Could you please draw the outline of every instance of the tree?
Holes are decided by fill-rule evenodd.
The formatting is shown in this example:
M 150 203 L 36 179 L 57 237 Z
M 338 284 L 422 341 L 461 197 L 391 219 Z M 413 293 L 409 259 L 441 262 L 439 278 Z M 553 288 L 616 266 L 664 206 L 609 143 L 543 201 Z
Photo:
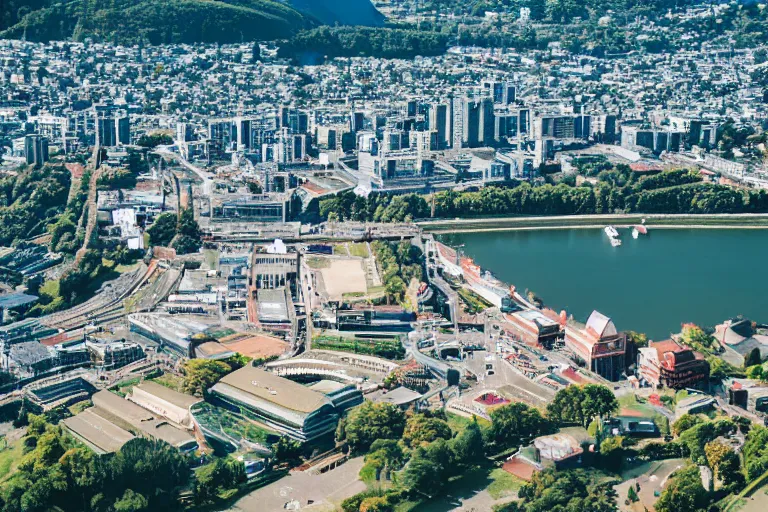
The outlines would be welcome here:
M 397 406 L 385 403 L 375 403 L 367 401 L 350 412 L 343 425 L 340 425 L 341 440 L 346 440 L 353 451 L 359 452 L 364 451 L 370 447 L 372 443 L 378 439 L 400 439 L 403 434 L 406 422 L 405 415 Z
M 663 491 L 655 505 L 656 512 L 696 512 L 705 508 L 708 503 L 708 494 L 702 485 L 698 466 L 692 465 L 678 471 L 674 473 L 671 481 Z
M 393 510 L 393 506 L 389 502 L 386 496 L 378 496 L 376 497 L 369 497 L 364 499 L 361 503 L 359 509 L 360 512 L 390 512 Z
M 184 375 L 182 387 L 184 392 L 200 396 L 223 377 L 231 371 L 231 368 L 225 363 L 221 361 L 197 359 L 193 359 L 184 363 L 183 369 Z
M 113 507 L 115 512 L 139 512 L 148 509 L 148 501 L 144 496 L 129 489 L 127 489 L 121 498 L 115 502 Z
M 394 276 L 386 281 L 385 290 L 388 299 L 396 303 L 402 302 L 406 292 L 407 288 L 406 284 L 400 276 Z
M 173 242 L 172 246 L 181 254 L 185 254 L 198 251 L 202 244 L 202 234 L 199 226 L 197 222 L 194 218 L 194 214 L 191 208 L 185 208 L 180 213 L 176 232 L 177 235 Z
M 367 472 L 378 479 L 381 473 L 385 471 L 395 471 L 401 469 L 407 459 L 401 443 L 393 439 L 380 439 L 373 442 L 368 453 L 365 457 L 365 466 L 360 470 L 361 477 Z
M 627 499 L 628 499 L 630 503 L 635 503 L 639 501 L 639 497 L 638 496 L 634 486 L 630 485 L 628 489 L 627 495 Z
M 539 436 L 552 433 L 555 426 L 536 409 L 520 402 L 514 402 L 494 409 L 491 413 L 492 425 L 490 431 L 490 437 L 498 451 L 518 446 Z
M 742 450 L 747 479 L 750 483 L 759 477 L 768 470 L 768 428 L 760 426 L 752 427 L 747 436 L 745 444 Z
M 197 504 L 202 505 L 210 503 L 216 500 L 220 492 L 226 489 L 234 488 L 247 480 L 243 463 L 231 457 L 217 459 L 214 463 L 206 465 L 196 472 L 196 479 L 194 488 L 195 500 Z
M 240 356 L 234 356 L 225 360 L 214 360 L 192 359 L 185 362 L 182 368 L 184 375 L 182 386 L 184 392 L 200 396 L 223 377 L 231 372 L 244 366 L 247 361 Z
M 405 466 L 402 477 L 403 484 L 407 489 L 419 491 L 433 496 L 445 486 L 454 469 L 454 463 L 453 454 L 447 442 L 443 438 L 423 447 L 419 447 L 414 451 L 410 461 Z
M 150 238 L 150 244 L 153 246 L 168 246 L 176 235 L 177 219 L 175 214 L 171 213 L 164 213 L 157 217 L 152 225 L 147 231 Z
M 176 491 L 189 481 L 190 474 L 186 459 L 176 448 L 165 442 L 140 438 L 136 438 L 127 442 L 110 460 L 109 472 L 113 479 L 124 489 L 130 489 L 146 497 L 149 502 L 149 510 L 161 510 L 166 507 L 171 508 L 176 501 Z
M 589 472 L 581 469 L 575 470 L 564 470 L 546 469 L 543 471 L 534 473 L 530 482 L 522 487 L 519 492 L 522 501 L 518 503 L 518 509 L 511 508 L 512 511 L 527 512 L 562 511 L 616 512 L 615 496 L 610 483 L 600 483 L 601 473 Z
M 699 417 L 689 414 L 684 414 L 673 423 L 672 428 L 672 432 L 675 436 L 679 436 L 685 431 L 701 423 L 702 421 Z
M 280 463 L 285 463 L 291 466 L 298 465 L 301 461 L 301 457 L 303 449 L 302 444 L 298 441 L 293 440 L 283 435 L 273 447 L 274 458 Z
M 453 440 L 452 447 L 456 461 L 465 466 L 477 466 L 482 464 L 485 459 L 485 443 L 483 437 L 482 431 L 477 421 L 477 418 L 473 416 L 472 422 Z
M 606 469 L 614 472 L 620 470 L 624 459 L 625 450 L 623 446 L 624 442 L 624 438 L 621 436 L 607 437 L 600 445 L 600 458 L 603 465 Z
M 547 405 L 547 415 L 551 420 L 561 424 L 576 423 L 586 428 L 595 417 L 602 418 L 608 417 L 618 409 L 618 402 L 612 391 L 605 386 L 596 384 L 588 384 L 581 386 L 570 386 L 558 392 L 552 402 Z
M 617 411 L 619 406 L 618 402 L 612 390 L 605 386 L 596 384 L 587 384 L 582 387 L 583 394 L 582 407 L 585 418 L 592 418 L 596 417 L 605 418 Z
M 757 365 L 759 365 L 762 363 L 762 359 L 760 350 L 757 346 L 750 351 L 748 355 L 745 359 L 744 366 L 746 368 Z
M 430 443 L 439 438 L 448 439 L 452 438 L 452 432 L 447 422 L 440 418 L 421 413 L 422 414 L 415 414 L 407 419 L 406 425 L 402 438 L 407 447 L 414 447 L 424 443 Z
M 738 455 L 729 447 L 720 441 L 711 441 L 705 445 L 705 453 L 708 465 L 713 471 L 716 479 L 721 480 L 725 486 L 736 484 L 739 485 L 743 482 L 743 476 L 740 470 L 740 463 Z

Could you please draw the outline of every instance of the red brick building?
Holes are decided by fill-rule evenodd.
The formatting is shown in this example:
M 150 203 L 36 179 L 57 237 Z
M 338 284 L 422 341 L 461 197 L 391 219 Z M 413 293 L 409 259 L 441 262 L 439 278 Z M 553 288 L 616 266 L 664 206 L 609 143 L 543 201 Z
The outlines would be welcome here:
M 639 349 L 637 366 L 640 379 L 655 387 L 666 387 L 676 389 L 680 389 L 704 385 L 708 381 L 710 368 L 708 363 L 702 354 L 695 352 L 690 348 L 673 340 L 668 340 L 657 342 L 649 342 L 649 347 Z

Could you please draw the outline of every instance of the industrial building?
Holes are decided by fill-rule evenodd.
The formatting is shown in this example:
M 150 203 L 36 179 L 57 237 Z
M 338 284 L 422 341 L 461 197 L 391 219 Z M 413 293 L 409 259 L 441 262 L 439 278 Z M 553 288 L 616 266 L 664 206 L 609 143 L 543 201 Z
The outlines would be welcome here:
M 284 288 L 277 288 L 275 289 L 260 289 L 257 291 L 258 311 L 258 319 L 261 324 L 267 324 L 275 327 L 288 325 L 290 328 L 291 318 L 289 311 L 287 290 Z
M 31 135 L 27 135 L 24 139 L 24 154 L 27 165 L 31 165 L 35 167 L 40 167 L 49 160 L 49 156 L 48 139 L 45 137 L 38 134 L 33 134 Z
M 195 425 L 190 410 L 192 406 L 202 401 L 202 399 L 179 392 L 151 381 L 146 381 L 134 387 L 126 398 L 132 402 L 170 421 L 175 425 L 191 431 Z
M 117 369 L 139 360 L 144 359 L 146 355 L 142 347 L 137 343 L 124 340 L 100 341 L 92 337 L 87 337 L 85 342 L 87 348 L 91 354 L 92 361 L 98 366 L 105 370 L 110 370 Z
M 135 438 L 130 432 L 118 426 L 96 413 L 91 408 L 83 411 L 79 415 L 64 419 L 61 423 L 66 432 L 98 454 L 116 453 L 125 443 Z
M 14 316 L 23 313 L 33 306 L 37 301 L 39 297 L 20 292 L 14 292 L 0 295 L 0 322 L 5 323 L 11 321 Z
M 179 318 L 168 314 L 156 313 L 137 313 L 128 316 L 131 332 L 137 333 L 167 349 L 186 357 L 193 357 L 192 351 L 192 337 L 208 328 L 208 325 L 193 321 L 188 318 Z
M 94 406 L 91 410 L 115 425 L 136 435 L 166 442 L 184 452 L 188 452 L 197 449 L 198 443 L 192 435 L 162 419 L 158 419 L 148 410 L 108 391 L 104 390 L 93 395 L 92 399 Z
M 538 310 L 532 309 L 508 314 L 505 317 L 507 321 L 506 325 L 509 329 L 508 334 L 518 336 L 524 343 L 549 349 L 553 348 L 562 342 L 564 333 L 559 323 L 551 319 Z
M 5 362 L 6 368 L 21 378 L 36 377 L 51 372 L 61 371 L 89 365 L 91 361 L 90 355 L 83 340 L 74 340 L 51 346 L 44 345 L 38 341 L 29 341 L 17 343 L 6 347 Z
M 216 194 L 212 196 L 210 203 L 210 217 L 212 222 L 242 222 L 246 221 L 257 222 L 286 222 L 290 220 L 291 214 L 291 193 L 286 192 L 282 193 L 275 192 L 262 194 Z

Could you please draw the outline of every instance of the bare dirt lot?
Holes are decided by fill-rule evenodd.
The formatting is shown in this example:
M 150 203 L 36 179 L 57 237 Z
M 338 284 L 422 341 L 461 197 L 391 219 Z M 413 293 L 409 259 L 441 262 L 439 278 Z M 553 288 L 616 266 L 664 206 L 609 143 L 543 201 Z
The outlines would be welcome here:
M 361 259 L 336 258 L 328 259 L 329 265 L 318 270 L 322 275 L 322 280 L 326 293 L 330 300 L 341 300 L 343 294 L 348 293 L 367 293 L 366 277 Z

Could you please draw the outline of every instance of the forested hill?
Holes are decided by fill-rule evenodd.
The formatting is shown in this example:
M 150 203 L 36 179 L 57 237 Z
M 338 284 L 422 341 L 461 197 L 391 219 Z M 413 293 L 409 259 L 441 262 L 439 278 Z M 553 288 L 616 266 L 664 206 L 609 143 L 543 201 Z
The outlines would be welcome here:
M 290 4 L 298 10 L 313 16 L 321 22 L 328 25 L 341 24 L 339 25 L 384 26 L 385 18 L 373 5 L 369 0 L 289 0 Z
M 381 25 L 380 13 L 366 0 L 291 0 L 283 3 L 276 0 L 19 0 L 3 0 L 0 4 L 0 38 L 18 39 L 23 38 L 32 41 L 44 41 L 70 39 L 83 40 L 90 37 L 95 40 L 126 44 L 141 42 L 152 44 L 206 42 L 231 43 L 254 40 L 269 40 L 287 38 L 300 30 L 316 26 L 321 23 Z

